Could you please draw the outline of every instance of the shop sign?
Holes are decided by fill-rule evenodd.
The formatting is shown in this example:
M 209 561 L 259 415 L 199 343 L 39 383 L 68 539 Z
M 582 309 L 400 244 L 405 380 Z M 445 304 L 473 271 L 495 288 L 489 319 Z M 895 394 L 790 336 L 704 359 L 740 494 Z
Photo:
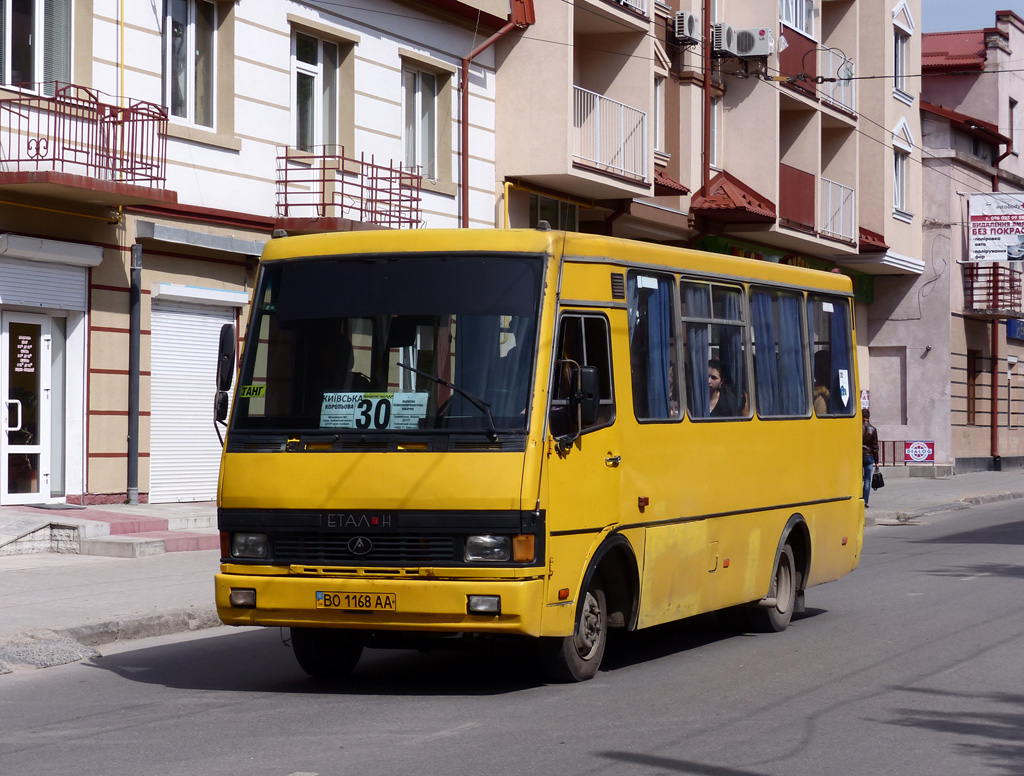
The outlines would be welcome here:
M 1021 261 L 1024 257 L 1024 193 L 974 193 L 969 196 L 969 243 L 968 262 L 1005 261 Z
M 906 441 L 904 444 L 904 463 L 910 463 L 933 462 L 935 454 L 934 441 Z

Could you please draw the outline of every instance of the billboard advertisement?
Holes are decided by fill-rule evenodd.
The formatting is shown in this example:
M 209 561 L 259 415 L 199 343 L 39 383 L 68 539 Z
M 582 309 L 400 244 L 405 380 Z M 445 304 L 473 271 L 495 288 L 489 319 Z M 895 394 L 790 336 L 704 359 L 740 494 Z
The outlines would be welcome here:
M 968 261 L 975 262 L 1002 261 L 1021 261 L 1024 257 L 1024 193 L 994 193 L 971 193 L 969 200 L 969 244 Z

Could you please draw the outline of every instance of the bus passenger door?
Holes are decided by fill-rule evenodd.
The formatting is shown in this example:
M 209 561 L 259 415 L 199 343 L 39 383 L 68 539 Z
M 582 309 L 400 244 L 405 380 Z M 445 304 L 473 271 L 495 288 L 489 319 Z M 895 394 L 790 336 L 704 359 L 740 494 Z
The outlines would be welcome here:
M 559 590 L 570 590 L 569 603 L 576 600 L 585 562 L 604 528 L 619 521 L 620 468 L 622 452 L 619 431 L 615 423 L 615 398 L 613 386 L 611 328 L 621 326 L 625 330 L 625 317 L 623 311 L 611 311 L 612 319 L 602 314 L 576 312 L 564 313 L 560 319 L 552 368 L 554 375 L 549 413 L 549 434 L 546 470 L 548 499 L 547 520 L 549 533 L 550 595 L 555 596 Z M 577 376 L 582 366 L 596 369 L 598 399 L 596 417 L 582 417 L 572 396 L 580 388 Z

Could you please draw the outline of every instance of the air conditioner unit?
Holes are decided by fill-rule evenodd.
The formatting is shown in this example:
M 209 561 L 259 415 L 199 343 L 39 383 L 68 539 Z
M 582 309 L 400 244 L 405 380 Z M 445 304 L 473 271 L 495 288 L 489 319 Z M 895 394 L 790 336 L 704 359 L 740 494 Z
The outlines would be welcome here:
M 692 13 L 685 11 L 680 11 L 675 14 L 674 19 L 674 36 L 677 42 L 686 44 L 695 43 L 699 40 L 700 32 L 700 24 L 698 18 Z
M 739 56 L 738 52 L 735 48 L 735 29 L 728 23 L 720 22 L 712 25 L 712 50 L 713 54 L 721 56 Z
M 774 42 L 770 29 L 766 28 L 736 28 L 727 23 L 718 23 L 713 25 L 712 36 L 712 52 L 719 56 L 746 58 L 753 58 L 771 55 L 774 49 Z
M 750 28 L 748 29 L 735 29 L 736 49 L 740 57 L 765 57 L 771 55 L 774 50 L 774 42 L 770 28 Z

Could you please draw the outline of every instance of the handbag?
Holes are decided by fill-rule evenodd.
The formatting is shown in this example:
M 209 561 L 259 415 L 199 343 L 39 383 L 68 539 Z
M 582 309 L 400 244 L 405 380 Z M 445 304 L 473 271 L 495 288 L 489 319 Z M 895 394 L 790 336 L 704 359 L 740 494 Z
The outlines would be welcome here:
M 871 487 L 873 490 L 877 490 L 885 486 L 884 479 L 882 473 L 879 469 L 875 469 L 871 479 Z

